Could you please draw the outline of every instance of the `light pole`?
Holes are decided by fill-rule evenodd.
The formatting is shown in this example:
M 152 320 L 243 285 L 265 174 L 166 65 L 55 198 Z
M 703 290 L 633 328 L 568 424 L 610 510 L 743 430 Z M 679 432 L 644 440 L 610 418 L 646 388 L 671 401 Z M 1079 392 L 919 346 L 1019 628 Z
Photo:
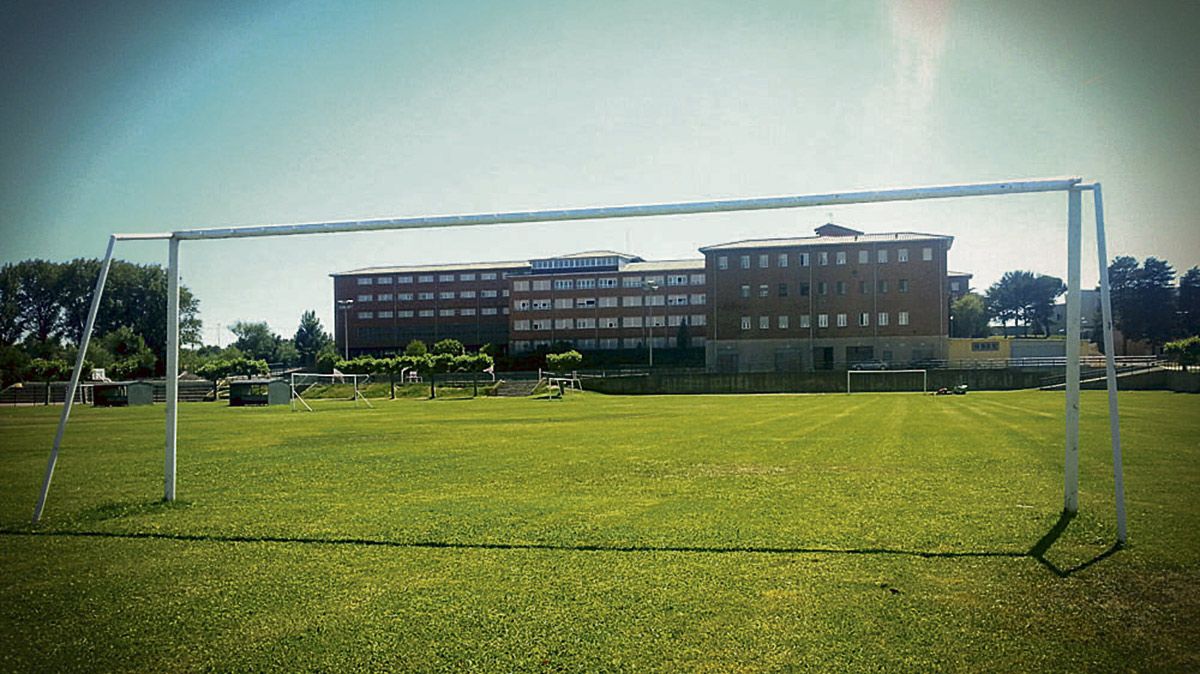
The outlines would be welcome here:
M 644 296 L 646 311 L 646 324 L 649 368 L 653 368 L 653 336 L 650 305 L 650 297 L 649 293 L 658 290 L 659 284 L 649 281 L 643 281 L 642 288 L 644 292 Z
M 355 302 L 351 299 L 339 300 L 336 303 L 339 309 L 341 309 L 343 314 L 344 338 L 344 358 L 349 361 L 349 337 L 348 322 L 349 310 Z

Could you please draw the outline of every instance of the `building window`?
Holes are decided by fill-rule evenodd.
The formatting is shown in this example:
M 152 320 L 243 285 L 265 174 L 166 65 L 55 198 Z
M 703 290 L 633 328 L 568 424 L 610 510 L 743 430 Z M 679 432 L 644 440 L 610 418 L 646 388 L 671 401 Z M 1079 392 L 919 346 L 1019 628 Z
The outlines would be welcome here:
M 618 306 L 618 297 L 600 297 L 598 301 L 598 306 L 602 308 L 613 308 Z
M 464 308 L 460 310 L 460 316 L 473 316 L 476 314 L 476 310 L 473 308 Z
M 760 284 L 758 290 L 758 296 L 761 298 L 769 297 L 769 284 Z
M 473 273 L 462 273 L 458 275 L 460 281 L 475 281 L 477 276 Z
M 643 279 L 639 276 L 627 276 L 622 279 L 622 286 L 625 288 L 641 288 L 643 285 Z
M 952 291 L 956 292 L 960 290 L 960 282 L 956 281 L 951 281 L 950 286 L 951 291 Z
M 497 277 L 495 272 L 485 272 L 480 274 L 480 280 L 488 281 L 492 280 L 496 280 Z
M 605 338 L 598 340 L 598 348 L 604 350 L 616 350 L 619 346 L 619 341 L 614 338 Z
M 827 266 L 829 263 L 829 257 L 827 251 L 822 251 L 818 253 L 818 264 L 821 266 Z
M 551 280 L 533 280 L 531 287 L 533 291 L 547 291 L 551 289 Z
M 472 290 L 465 290 L 459 292 L 459 297 L 463 299 L 472 299 L 476 297 L 476 292 Z
M 827 328 L 829 323 L 827 314 L 818 314 L 818 328 Z
M 570 290 L 574 288 L 574 283 L 573 279 L 555 279 L 553 285 L 555 290 Z
M 809 314 L 803 314 L 799 316 L 799 327 L 805 329 L 810 328 L 811 324 L 811 318 Z
M 777 287 L 777 293 L 778 297 L 788 297 L 788 283 L 779 283 Z
M 689 326 L 706 326 L 706 315 L 702 314 L 694 314 L 689 317 Z
M 750 255 L 740 255 L 739 261 L 741 269 L 750 269 Z
M 554 326 L 556 330 L 567 330 L 574 329 L 574 320 L 570 318 L 563 319 L 555 319 Z
M 497 309 L 494 307 L 485 307 L 480 310 L 481 315 L 490 316 L 497 315 Z
M 582 339 L 577 341 L 577 345 L 580 349 L 589 350 L 594 349 L 596 340 L 592 339 Z
M 554 305 L 555 309 L 571 309 L 574 305 L 574 300 L 571 298 L 558 298 L 554 300 Z
M 386 285 L 390 285 L 394 282 L 392 277 L 379 277 L 375 280 L 377 284 Z
M 606 317 L 604 318 L 600 318 L 599 321 L 600 328 L 605 329 L 614 329 L 619 327 L 619 323 L 617 317 Z
M 394 315 L 392 311 L 380 311 L 377 315 L 378 318 L 383 319 L 391 319 Z
M 575 298 L 575 308 L 596 308 L 596 298 Z
M 690 285 L 704 285 L 706 281 L 705 274 L 690 274 Z
M 456 279 L 454 274 L 440 274 L 438 280 L 443 283 L 452 282 Z
M 987 342 L 973 342 L 970 349 L 974 352 L 995 351 L 999 351 L 999 342 L 991 341 Z
M 740 298 L 750 298 L 750 285 L 746 284 L 740 285 Z
M 600 278 L 597 282 L 599 288 L 615 288 L 619 285 L 616 278 Z
M 417 299 L 426 301 L 434 299 L 434 294 L 431 292 L 420 292 Z
M 888 281 L 884 279 L 877 280 L 877 292 L 880 294 L 888 294 Z
M 414 297 L 413 293 L 399 293 L 397 296 L 400 301 L 412 301 Z
M 645 302 L 647 306 L 664 306 L 665 302 L 665 296 L 661 295 L 648 295 Z
M 418 311 L 418 317 L 425 318 L 433 317 L 434 313 L 433 309 L 423 309 Z
M 805 283 L 799 283 L 797 287 L 798 291 L 798 295 L 805 297 L 809 295 L 810 288 L 809 284 Z
M 889 322 L 889 314 L 886 312 L 879 312 L 877 316 L 877 323 L 880 327 L 884 327 L 888 326 Z
M 869 290 L 867 281 L 859 281 L 860 294 L 868 294 Z
M 356 296 L 356 302 L 369 302 L 373 301 L 373 295 L 367 294 L 361 294 Z
M 777 318 L 777 327 L 780 329 L 788 329 L 789 325 L 789 317 L 786 315 L 779 315 Z
M 401 276 L 396 280 L 401 284 L 413 284 L 413 276 Z
M 719 270 L 727 270 L 729 267 L 728 260 L 728 256 L 718 256 L 717 261 L 717 265 Z
M 434 275 L 418 275 L 418 283 L 432 283 L 434 279 Z
M 692 294 L 689 299 L 691 305 L 702 305 L 706 304 L 706 294 Z
M 641 295 L 629 295 L 621 298 L 623 307 L 640 307 L 643 303 Z
M 770 316 L 759 316 L 759 328 L 764 330 L 770 328 Z
M 809 253 L 803 252 L 798 254 L 798 260 L 799 266 L 804 267 L 808 267 L 810 264 L 810 258 Z
M 683 323 L 684 317 L 680 315 L 669 315 L 667 322 L 668 327 L 678 327 Z
M 770 257 L 769 254 L 760 254 L 758 258 L 758 264 L 759 268 L 769 268 L 769 261 Z
M 870 316 L 868 312 L 861 312 L 859 316 L 858 325 L 861 327 L 868 327 L 870 324 Z
M 535 331 L 540 331 L 549 330 L 551 326 L 551 321 L 548 319 L 541 319 L 537 320 L 531 320 L 531 329 Z
M 740 323 L 742 330 L 751 330 L 751 318 L 748 316 L 742 316 Z
M 667 286 L 682 286 L 688 284 L 688 279 L 687 275 L 669 275 L 667 278 Z
M 903 293 L 907 293 L 909 288 L 908 281 L 907 279 L 898 279 L 898 292 Z
M 455 309 L 441 309 L 439 312 L 439 316 L 444 317 L 451 317 L 455 316 Z
M 402 310 L 398 312 L 398 318 L 412 318 L 415 313 L 411 310 Z
M 530 308 L 530 300 L 517 300 L 514 302 L 516 311 L 528 311 Z
M 897 251 L 897 261 L 900 263 L 904 263 L 908 262 L 908 248 L 899 248 Z
M 641 316 L 626 316 L 622 318 L 622 325 L 626 328 L 639 328 L 643 326 L 643 321 Z
M 378 295 L 377 296 L 377 301 L 384 302 L 393 301 L 393 293 L 383 293 Z
M 858 253 L 858 264 L 869 264 L 869 250 L 860 250 Z
M 688 295 L 669 295 L 667 298 L 667 306 L 686 306 L 688 303 Z
M 922 261 L 932 261 L 933 257 L 933 251 L 932 247 L 922 247 Z
M 525 292 L 529 291 L 530 287 L 529 282 L 524 280 L 520 281 L 514 281 L 512 286 L 513 292 Z
M 596 279 L 592 278 L 588 278 L 586 279 L 578 279 L 576 282 L 576 287 L 579 289 L 594 289 L 596 286 Z
M 842 281 L 836 281 L 836 293 L 839 295 L 847 295 L 847 286 L 846 282 Z
M 836 265 L 845 265 L 847 262 L 847 255 L 845 251 L 836 251 Z
M 551 301 L 548 299 L 534 299 L 531 303 L 532 310 L 537 311 L 550 310 L 551 306 Z
M 777 255 L 777 266 L 781 268 L 786 268 L 788 265 L 788 254 L 782 253 Z
M 837 327 L 847 327 L 847 314 L 843 313 L 836 314 Z
M 909 313 L 905 311 L 900 311 L 902 312 L 898 312 L 898 325 L 905 326 L 909 324 Z
M 817 284 L 817 295 L 824 296 L 828 294 L 828 287 L 827 283 L 823 281 L 819 281 Z
M 596 320 L 593 318 L 577 318 L 576 321 L 576 329 L 594 329 L 596 326 Z
M 888 262 L 888 250 L 883 248 L 877 250 L 877 263 L 883 264 Z
M 357 285 L 373 285 L 373 279 L 369 277 L 357 277 Z
M 454 299 L 455 295 L 454 291 L 441 291 L 438 293 L 439 299 Z
M 357 319 L 363 319 L 363 320 L 375 318 L 373 312 L 367 311 L 361 311 L 356 313 Z

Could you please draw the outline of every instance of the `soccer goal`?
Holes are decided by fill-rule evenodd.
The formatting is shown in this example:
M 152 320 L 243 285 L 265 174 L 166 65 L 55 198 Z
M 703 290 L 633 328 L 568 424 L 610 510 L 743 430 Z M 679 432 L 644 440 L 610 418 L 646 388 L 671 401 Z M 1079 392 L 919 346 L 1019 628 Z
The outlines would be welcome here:
M 1067 303 L 1064 491 L 1063 509 L 1067 513 L 1078 512 L 1080 384 L 1080 348 L 1082 228 L 1082 196 L 1089 191 L 1093 197 L 1105 349 L 1111 442 L 1112 446 L 1118 543 L 1127 542 L 1111 309 L 1101 184 L 1084 182 L 1080 177 L 1054 178 L 720 200 L 453 215 L 447 215 L 180 230 L 164 233 L 112 234 L 101 266 L 71 379 L 33 517 L 34 525 L 41 517 L 74 398 L 115 247 L 118 241 L 143 240 L 167 240 L 168 280 L 164 478 L 164 500 L 176 499 L 176 473 L 179 377 L 179 292 L 181 243 L 209 240 L 452 227 L 470 227 L 771 210 L 872 203 L 1060 192 L 1066 196 Z
M 859 370 L 849 369 L 846 374 L 847 395 L 853 392 L 853 383 L 858 382 L 859 392 L 927 392 L 927 370 L 921 369 L 879 370 Z
M 309 412 L 314 411 L 310 403 L 319 400 L 332 400 L 353 401 L 357 407 L 360 401 L 370 407 L 374 407 L 361 391 L 370 380 L 370 375 L 342 374 L 292 373 L 290 383 L 292 412 L 298 410 L 297 403 Z

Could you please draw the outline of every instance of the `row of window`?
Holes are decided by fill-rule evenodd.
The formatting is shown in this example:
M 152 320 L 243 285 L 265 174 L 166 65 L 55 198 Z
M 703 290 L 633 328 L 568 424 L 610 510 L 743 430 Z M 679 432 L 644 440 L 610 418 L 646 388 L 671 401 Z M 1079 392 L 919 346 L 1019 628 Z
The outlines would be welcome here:
M 618 258 L 614 256 L 607 257 L 587 258 L 557 258 L 532 261 L 532 269 L 563 269 L 584 268 L 602 266 L 618 266 Z
M 459 309 L 442 309 L 436 310 L 432 309 L 389 311 L 360 311 L 356 313 L 356 317 L 361 320 L 384 319 L 401 318 L 401 319 L 418 317 L 425 318 L 436 316 L 447 317 L 462 316 L 467 317 L 477 315 L 477 310 L 473 308 L 461 308 Z M 478 315 L 488 316 L 507 315 L 510 310 L 506 307 L 485 307 L 478 309 Z
M 411 301 L 415 299 L 421 301 L 426 301 L 436 299 L 473 299 L 477 297 L 476 290 L 464 290 L 456 292 L 452 291 L 404 293 L 357 294 L 356 302 L 369 302 L 376 301 L 380 302 L 399 301 Z M 499 296 L 507 297 L 510 293 L 506 290 L 500 291 L 487 289 L 478 291 L 478 298 L 495 298 Z
M 777 329 L 789 329 L 791 321 L 789 315 L 777 315 L 775 323 Z M 890 324 L 890 312 L 879 312 L 876 317 L 877 325 L 884 328 Z M 858 316 L 858 327 L 869 327 L 871 323 L 871 313 L 862 311 Z M 766 330 L 771 328 L 771 315 L 759 315 L 758 320 L 758 329 Z M 803 314 L 798 317 L 798 328 L 806 329 L 811 327 L 811 315 Z M 836 327 L 848 327 L 848 314 L 839 312 L 835 317 Z M 829 314 L 817 314 L 817 328 L 829 328 Z M 902 311 L 897 313 L 897 324 L 901 326 L 909 325 L 909 312 Z M 741 316 L 741 329 L 745 331 L 752 330 L 753 320 L 751 316 Z
M 754 294 L 761 298 L 771 297 L 772 284 L 758 284 L 756 293 L 750 284 L 741 284 L 739 293 L 741 298 L 749 298 Z M 874 287 L 876 294 L 887 294 L 892 286 L 889 280 L 880 279 L 875 282 Z M 775 296 L 780 297 L 788 297 L 792 287 L 787 283 L 777 283 L 775 287 Z M 837 281 L 832 285 L 836 295 L 847 295 L 850 285 L 844 281 Z M 797 295 L 802 297 L 809 296 L 811 286 L 807 283 L 797 283 L 794 288 Z M 816 286 L 816 294 L 820 296 L 829 295 L 830 285 L 824 281 L 817 281 Z M 895 286 L 898 293 L 909 293 L 909 279 L 899 279 Z M 860 294 L 870 294 L 872 285 L 869 281 L 861 280 L 858 283 Z
M 615 338 L 583 339 L 565 340 L 576 348 L 586 350 L 642 349 L 646 349 L 646 340 L 634 337 L 621 339 Z M 518 340 L 511 343 L 512 349 L 516 352 L 524 352 L 539 348 L 553 346 L 548 340 Z M 651 341 L 654 348 L 675 348 L 677 341 L 675 336 L 661 337 L 655 336 Z M 704 337 L 691 337 L 689 346 L 698 348 L 704 346 L 705 341 Z M 564 340 L 554 340 L 558 342 Z
M 773 257 L 776 268 L 788 268 L 792 259 L 790 252 L 776 254 L 757 254 L 757 267 L 763 269 L 771 267 Z M 832 260 L 835 265 L 846 265 L 848 260 L 848 251 L 818 251 L 816 255 L 817 265 L 826 267 Z M 875 262 L 879 264 L 887 264 L 891 256 L 888 248 L 876 248 Z M 811 263 L 810 253 L 802 252 L 795 255 L 795 263 L 801 267 L 808 267 Z M 909 262 L 909 249 L 899 248 L 894 250 L 896 262 L 903 263 Z M 750 269 L 753 256 L 748 254 L 738 255 L 738 264 L 741 269 Z M 857 260 L 859 264 L 869 264 L 871 261 L 870 250 L 858 250 Z M 730 256 L 722 255 L 717 258 L 718 269 L 725 270 L 730 268 Z M 921 253 L 923 261 L 933 261 L 933 247 L 923 247 Z
M 635 289 L 640 289 L 650 286 L 670 286 L 705 285 L 705 274 L 673 274 L 662 276 L 634 276 L 570 279 L 551 279 L 517 280 L 513 281 L 513 292 L 585 289 L 605 288 L 607 289 L 621 287 Z
M 513 331 L 575 330 L 594 329 L 641 328 L 646 325 L 641 316 L 627 316 L 623 317 L 537 319 L 527 320 L 513 320 Z M 706 326 L 706 314 L 689 315 L 652 316 L 649 323 L 650 327 L 677 327 L 686 322 L 690 326 Z
M 513 307 L 517 311 L 537 311 L 555 309 L 599 308 L 657 306 L 698 306 L 706 304 L 706 294 L 695 294 L 689 295 L 682 294 L 678 295 L 649 295 L 644 298 L 640 295 L 619 297 L 579 298 L 542 298 L 526 300 L 516 300 Z
M 498 274 L 494 272 L 484 272 L 480 273 L 461 273 L 457 274 L 451 273 L 435 275 L 431 274 L 417 275 L 404 275 L 395 277 L 395 283 L 402 284 L 413 284 L 415 279 L 417 283 L 434 283 L 436 278 L 437 282 L 454 282 L 457 277 L 457 281 L 492 281 L 497 280 Z M 374 277 L 366 276 L 356 277 L 356 282 L 358 286 L 377 285 L 393 285 L 393 277 L 389 276 Z

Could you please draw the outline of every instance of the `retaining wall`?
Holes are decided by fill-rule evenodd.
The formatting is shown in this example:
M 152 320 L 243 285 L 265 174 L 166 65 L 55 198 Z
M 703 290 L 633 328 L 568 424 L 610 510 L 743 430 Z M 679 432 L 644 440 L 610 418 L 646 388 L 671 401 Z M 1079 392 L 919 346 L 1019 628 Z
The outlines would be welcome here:
M 684 374 L 655 373 L 644 376 L 616 377 L 583 380 L 583 386 L 588 390 L 613 394 L 699 394 L 746 393 L 846 392 L 846 373 L 842 371 L 827 372 L 797 373 L 698 373 Z M 928 391 L 966 383 L 971 390 L 1012 390 L 1038 387 L 1046 373 L 1038 371 L 1018 370 L 959 370 L 939 369 L 928 372 Z M 911 390 L 913 385 L 920 387 L 919 375 L 856 375 L 853 384 L 855 392 Z

